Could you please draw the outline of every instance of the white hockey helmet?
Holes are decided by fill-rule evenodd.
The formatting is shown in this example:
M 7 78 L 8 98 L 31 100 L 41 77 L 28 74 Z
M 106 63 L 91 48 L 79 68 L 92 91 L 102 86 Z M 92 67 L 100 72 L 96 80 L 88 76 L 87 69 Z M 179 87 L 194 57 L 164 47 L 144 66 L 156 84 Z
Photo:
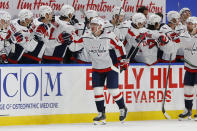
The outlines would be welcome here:
M 117 6 L 113 8 L 112 11 L 112 16 L 114 17 L 116 15 L 125 15 L 125 13 L 124 9 L 121 9 L 121 7 L 117 7 Z
M 180 15 L 186 11 L 187 11 L 191 12 L 189 8 L 182 8 L 179 13 Z
M 62 7 L 60 11 L 60 15 L 65 17 L 69 17 L 69 14 L 73 14 L 75 10 L 74 9 L 71 5 L 66 5 L 62 6 Z
M 20 11 L 18 15 L 18 16 L 20 20 L 21 21 L 25 21 L 25 19 L 31 19 L 33 17 L 33 13 L 29 10 L 28 9 L 24 9 Z
M 186 21 L 186 23 L 190 23 L 195 24 L 197 23 L 197 21 L 196 17 L 189 17 Z
M 180 18 L 180 14 L 176 11 L 169 11 L 167 14 L 167 21 L 170 22 L 174 19 L 176 19 L 176 20 Z
M 136 13 L 132 16 L 132 20 L 134 24 L 138 25 L 138 23 L 145 23 L 146 22 L 146 18 L 144 14 L 140 13 Z
M 102 30 L 104 26 L 104 20 L 103 19 L 99 17 L 96 17 L 92 19 L 90 24 L 94 24 L 92 23 L 97 24 L 102 26 Z
M 0 11 L 0 19 L 2 19 L 6 21 L 10 21 L 11 20 L 11 16 L 10 13 L 9 13 L 5 11 Z
M 98 13 L 94 10 L 89 10 L 85 13 L 87 17 L 89 20 L 92 16 L 92 18 L 98 17 Z
M 91 22 L 92 23 L 96 24 L 101 25 L 103 26 L 104 24 L 103 19 L 99 17 L 96 17 L 92 19 Z
M 41 17 L 45 17 L 46 14 L 51 14 L 53 12 L 51 7 L 49 6 L 44 5 L 39 8 L 39 12 Z
M 148 24 L 153 25 L 157 24 L 155 23 L 160 23 L 161 21 L 161 17 L 155 14 L 151 14 L 148 19 Z

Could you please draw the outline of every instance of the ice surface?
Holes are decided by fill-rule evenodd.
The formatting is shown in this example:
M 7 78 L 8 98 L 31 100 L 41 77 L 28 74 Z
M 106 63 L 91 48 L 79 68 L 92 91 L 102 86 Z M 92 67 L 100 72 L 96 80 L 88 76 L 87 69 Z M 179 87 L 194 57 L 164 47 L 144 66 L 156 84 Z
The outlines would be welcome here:
M 39 125 L 21 126 L 16 126 L 0 127 L 0 130 L 3 131 L 174 131 L 181 131 L 190 130 L 192 131 L 197 130 L 197 121 L 191 120 L 177 121 L 179 120 L 160 120 L 156 121 L 131 121 L 127 122 L 127 121 L 123 124 L 119 122 L 109 122 L 105 125 L 94 125 L 91 123 L 70 124 L 65 124 L 45 125 Z

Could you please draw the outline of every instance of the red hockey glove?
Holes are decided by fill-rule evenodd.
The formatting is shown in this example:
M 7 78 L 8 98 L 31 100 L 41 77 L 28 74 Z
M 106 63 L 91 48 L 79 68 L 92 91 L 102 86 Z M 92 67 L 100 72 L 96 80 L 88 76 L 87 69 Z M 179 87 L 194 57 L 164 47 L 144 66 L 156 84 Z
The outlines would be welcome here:
M 7 62 L 7 58 L 6 54 L 2 54 L 1 57 L 3 63 L 9 63 Z
M 23 35 L 21 34 L 23 33 L 16 32 L 12 38 L 12 42 L 15 43 L 19 43 L 23 41 L 24 39 Z
M 72 39 L 70 34 L 66 33 L 67 32 L 62 32 L 58 37 L 58 42 L 63 43 L 61 44 L 65 44 L 65 43 L 69 45 L 71 42 L 72 44 L 72 40 L 70 39 Z
M 160 46 L 164 46 L 165 45 L 169 42 L 167 37 L 163 35 L 161 35 L 158 39 L 159 44 Z
M 181 43 L 180 42 L 179 34 L 177 33 L 172 33 L 171 35 L 170 33 L 170 38 L 171 38 L 173 42 L 177 43 Z
M 127 70 L 129 66 L 129 61 L 125 59 L 121 59 L 123 60 L 120 60 L 120 71 Z
M 135 38 L 137 39 L 135 39 L 138 44 L 140 41 L 146 40 L 145 39 L 147 35 L 147 33 L 141 33 Z

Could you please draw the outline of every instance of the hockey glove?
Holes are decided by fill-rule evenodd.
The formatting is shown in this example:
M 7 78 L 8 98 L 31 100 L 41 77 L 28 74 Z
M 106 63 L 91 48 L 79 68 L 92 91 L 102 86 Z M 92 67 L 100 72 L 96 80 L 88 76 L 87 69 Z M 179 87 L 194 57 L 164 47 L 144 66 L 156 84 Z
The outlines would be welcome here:
M 48 28 L 46 24 L 42 24 L 38 26 L 36 30 L 36 35 L 39 35 L 37 36 L 42 37 L 49 36 L 48 32 Z
M 70 24 L 72 25 L 76 25 L 74 24 L 79 23 L 79 21 L 75 18 L 75 14 L 71 19 Z
M 120 60 L 120 69 L 121 73 L 123 70 L 127 70 L 129 66 L 129 61 L 125 60 L 127 59 L 124 59 Z
M 6 54 L 2 54 L 1 56 L 2 62 L 3 63 L 8 63 Z
M 58 37 L 58 42 L 64 44 L 68 44 L 69 46 L 72 42 L 72 40 L 71 37 L 73 37 L 69 34 L 65 32 L 62 32 Z
M 14 43 L 14 44 L 22 42 L 24 39 L 23 35 L 21 35 L 23 34 L 18 32 L 14 34 L 9 41 L 11 42 L 9 43 Z
M 171 35 L 170 33 L 170 38 L 171 38 L 173 42 L 178 43 L 180 43 L 180 40 L 178 36 L 180 35 L 177 33 L 172 33 Z
M 161 35 L 160 37 L 159 35 L 158 41 L 160 46 L 164 46 L 165 45 L 169 42 L 167 37 L 163 35 Z
M 137 39 L 135 39 L 138 44 L 139 42 L 145 40 L 147 33 L 141 33 L 135 38 Z

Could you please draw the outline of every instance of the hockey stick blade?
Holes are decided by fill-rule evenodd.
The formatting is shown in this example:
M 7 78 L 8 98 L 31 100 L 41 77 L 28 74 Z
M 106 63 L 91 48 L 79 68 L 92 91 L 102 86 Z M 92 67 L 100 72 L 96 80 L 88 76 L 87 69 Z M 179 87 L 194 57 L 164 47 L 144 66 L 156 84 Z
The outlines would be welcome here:
M 169 76 L 171 67 L 172 55 L 171 53 L 170 55 L 170 61 L 169 62 L 167 76 L 166 81 L 165 85 L 166 83 L 165 87 L 164 96 L 162 103 L 162 112 L 164 116 L 166 119 L 170 119 L 170 116 L 166 113 L 165 109 L 165 105 L 166 95 L 168 84 Z
M 165 112 L 166 113 L 163 113 L 166 119 L 170 120 L 171 119 L 169 115 Z
M 0 117 L 6 116 L 10 116 L 7 114 L 0 114 Z

